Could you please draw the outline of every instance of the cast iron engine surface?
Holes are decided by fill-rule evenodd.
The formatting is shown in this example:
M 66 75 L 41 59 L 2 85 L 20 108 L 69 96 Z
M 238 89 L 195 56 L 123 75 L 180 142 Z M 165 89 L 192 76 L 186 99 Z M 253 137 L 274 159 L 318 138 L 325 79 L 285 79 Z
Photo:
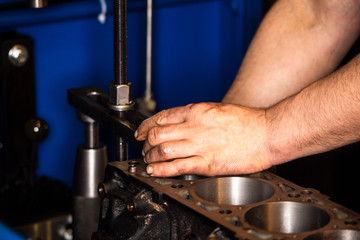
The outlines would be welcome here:
M 359 214 L 332 201 L 325 195 L 314 189 L 303 188 L 288 181 L 268 171 L 248 175 L 209 177 L 188 176 L 181 178 L 158 178 L 147 175 L 145 171 L 145 165 L 141 159 L 109 163 L 106 170 L 104 182 L 99 185 L 99 191 L 102 201 L 98 233 L 93 233 L 93 239 L 250 239 L 270 239 L 274 240 L 299 239 L 311 240 L 324 239 L 360 239 L 360 218 Z

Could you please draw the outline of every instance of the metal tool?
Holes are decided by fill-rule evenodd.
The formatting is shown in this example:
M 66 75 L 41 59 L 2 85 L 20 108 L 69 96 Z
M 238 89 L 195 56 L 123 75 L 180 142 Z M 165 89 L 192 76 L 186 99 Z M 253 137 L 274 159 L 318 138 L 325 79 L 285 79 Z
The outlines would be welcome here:
M 98 136 L 99 124 L 109 128 L 115 133 L 115 159 L 119 161 L 126 161 L 128 158 L 128 142 L 130 141 L 139 146 L 139 144 L 134 138 L 134 133 L 138 126 L 145 118 L 140 114 L 133 110 L 134 105 L 131 94 L 131 83 L 127 82 L 127 77 L 126 6 L 126 0 L 114 0 L 113 4 L 114 20 L 114 79 L 109 85 L 109 96 L 103 91 L 95 87 L 89 87 L 78 89 L 68 90 L 68 100 L 70 104 L 77 108 L 81 120 L 85 122 L 85 145 L 79 146 L 78 150 L 75 170 L 74 175 L 73 213 L 74 229 L 74 238 L 78 240 L 86 239 L 90 239 L 92 233 L 97 230 L 99 215 L 100 203 L 97 191 L 98 184 L 102 180 L 107 159 L 106 147 L 100 145 Z
M 103 180 L 104 172 L 107 162 L 107 157 L 106 146 L 99 143 L 99 129 L 97 122 L 83 113 L 79 113 L 77 117 L 85 123 L 85 143 L 78 146 L 75 167 L 73 185 L 73 220 L 74 224 L 73 229 L 73 233 L 74 239 L 81 240 L 90 239 L 92 232 L 96 231 L 98 226 L 100 199 L 97 193 L 97 185 Z

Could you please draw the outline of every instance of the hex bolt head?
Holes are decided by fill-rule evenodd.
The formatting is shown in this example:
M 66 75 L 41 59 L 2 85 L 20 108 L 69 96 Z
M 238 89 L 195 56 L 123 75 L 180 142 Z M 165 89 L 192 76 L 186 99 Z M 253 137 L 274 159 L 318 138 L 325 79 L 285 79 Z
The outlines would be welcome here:
M 114 105 L 123 105 L 130 104 L 131 102 L 132 95 L 131 90 L 131 84 L 130 82 L 127 84 L 123 84 L 119 85 L 112 83 L 110 83 L 109 88 L 110 103 Z

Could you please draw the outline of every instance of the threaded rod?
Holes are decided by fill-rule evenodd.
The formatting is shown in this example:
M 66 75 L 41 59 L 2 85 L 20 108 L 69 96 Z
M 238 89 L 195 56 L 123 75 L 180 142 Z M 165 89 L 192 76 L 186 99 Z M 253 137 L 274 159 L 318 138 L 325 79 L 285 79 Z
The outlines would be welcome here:
M 127 4 L 126 0 L 113 0 L 113 21 L 114 27 L 113 25 L 114 34 L 113 32 L 114 38 L 114 83 L 119 85 L 123 84 L 127 84 L 127 15 L 126 17 L 127 11 Z

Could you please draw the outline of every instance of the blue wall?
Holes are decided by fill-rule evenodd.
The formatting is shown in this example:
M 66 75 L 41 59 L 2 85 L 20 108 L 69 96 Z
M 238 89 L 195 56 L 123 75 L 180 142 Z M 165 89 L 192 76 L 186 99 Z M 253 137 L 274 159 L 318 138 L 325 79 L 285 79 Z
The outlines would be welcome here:
M 111 1 L 107 1 L 109 10 L 105 25 L 98 22 L 97 15 L 100 11 L 100 3 L 95 0 L 91 1 L 87 0 L 53 5 L 43 9 L 0 10 L 0 32 L 14 30 L 30 36 L 34 39 L 35 47 L 37 110 L 37 116 L 49 122 L 50 130 L 48 138 L 39 145 L 38 175 L 43 175 L 58 179 L 71 186 L 76 150 L 76 146 L 83 141 L 83 125 L 76 117 L 76 112 L 67 102 L 67 89 L 95 84 L 105 90 L 113 77 L 112 28 Z M 154 21 L 154 63 L 153 76 L 155 97 L 159 110 L 192 102 L 213 101 L 220 101 L 235 76 L 249 42 L 255 31 L 261 18 L 261 0 L 191 0 L 155 0 Z M 145 81 L 145 25 L 145 0 L 128 0 L 128 79 L 132 82 L 134 99 L 143 96 Z
M 0 239 L 7 240 L 25 240 L 25 238 L 24 238 L 14 231 L 7 226 L 3 224 L 0 221 Z

